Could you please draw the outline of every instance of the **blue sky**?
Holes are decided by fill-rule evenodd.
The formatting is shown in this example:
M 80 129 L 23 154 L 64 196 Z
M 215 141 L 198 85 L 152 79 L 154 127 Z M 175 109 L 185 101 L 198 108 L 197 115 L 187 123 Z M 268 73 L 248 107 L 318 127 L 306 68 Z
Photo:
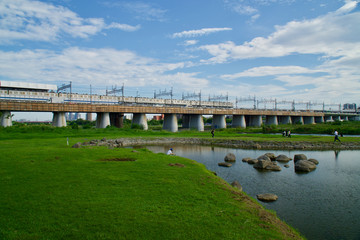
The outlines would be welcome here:
M 173 88 L 175 98 L 181 99 L 182 93 L 202 92 L 203 97 L 228 94 L 231 101 L 255 95 L 257 99 L 268 99 L 322 102 L 330 104 L 359 103 L 360 83 L 360 5 L 358 0 L 188 0 L 176 1 L 160 0 L 156 1 L 62 0 L 34 1 L 26 0 L 0 0 L 0 80 L 43 83 L 60 85 L 72 81 L 74 92 L 89 93 L 91 83 L 94 93 L 105 94 L 106 88 L 125 85 L 125 95 L 151 97 L 155 91 Z

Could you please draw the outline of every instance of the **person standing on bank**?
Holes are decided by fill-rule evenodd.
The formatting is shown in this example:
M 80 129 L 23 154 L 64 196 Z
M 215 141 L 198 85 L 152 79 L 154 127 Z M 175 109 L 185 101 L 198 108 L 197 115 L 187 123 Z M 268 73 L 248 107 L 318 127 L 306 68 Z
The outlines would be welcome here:
M 211 134 L 212 134 L 212 138 L 214 138 L 214 135 L 215 129 L 212 129 Z
M 339 135 L 337 131 L 335 129 L 334 136 L 334 142 L 338 141 L 341 142 L 339 138 Z

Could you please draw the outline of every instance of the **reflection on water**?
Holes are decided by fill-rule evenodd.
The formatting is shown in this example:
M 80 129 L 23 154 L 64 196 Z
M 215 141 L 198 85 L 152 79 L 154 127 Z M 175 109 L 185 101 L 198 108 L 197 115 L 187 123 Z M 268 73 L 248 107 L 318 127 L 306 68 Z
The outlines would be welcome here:
M 276 202 L 268 203 L 261 202 L 266 208 L 275 210 L 280 218 L 298 230 L 309 239 L 360 239 L 360 159 L 358 158 L 360 151 L 314 151 L 247 150 L 204 146 L 183 145 L 179 146 L 172 146 L 176 155 L 195 160 L 203 164 L 210 170 L 216 172 L 218 176 L 230 183 L 236 180 L 242 185 L 244 191 L 256 199 L 256 195 L 260 193 L 274 193 L 280 197 Z M 295 173 L 293 161 L 289 162 L 290 168 L 285 168 L 283 163 L 277 163 L 283 170 L 279 172 L 258 171 L 248 164 L 240 160 L 245 157 L 255 158 L 270 151 L 276 155 L 284 154 L 292 158 L 296 154 L 302 153 L 311 158 L 317 159 L 320 163 L 315 171 L 304 174 Z M 219 167 L 218 163 L 224 161 L 225 155 L 230 152 L 234 153 L 238 161 L 229 168 Z M 150 146 L 146 148 L 154 152 L 166 152 L 170 146 Z

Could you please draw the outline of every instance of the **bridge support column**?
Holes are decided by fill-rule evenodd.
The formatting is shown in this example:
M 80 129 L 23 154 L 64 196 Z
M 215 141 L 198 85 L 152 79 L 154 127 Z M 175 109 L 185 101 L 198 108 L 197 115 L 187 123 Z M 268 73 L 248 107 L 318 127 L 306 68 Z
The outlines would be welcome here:
M 221 129 L 226 128 L 226 122 L 225 115 L 213 115 L 212 128 L 215 129 Z
M 198 130 L 199 131 L 204 131 L 204 124 L 203 120 L 202 115 L 193 114 L 191 115 L 190 116 L 189 128 L 194 128 Z
M 232 127 L 235 128 L 246 128 L 246 124 L 245 117 L 244 115 L 233 115 L 232 123 Z
M 110 125 L 110 117 L 108 112 L 99 112 L 98 114 L 97 112 L 96 123 L 96 128 L 105 128 Z
M 292 123 L 291 118 L 290 116 L 279 116 L 279 123 L 282 124 L 291 124 Z
M 143 130 L 148 130 L 148 125 L 146 115 L 145 113 L 135 113 L 133 114 L 132 125 L 136 124 L 142 126 L 143 126 Z
M 1 126 L 3 127 L 7 127 L 12 126 L 12 119 L 11 112 L 9 111 L 1 111 Z
M 67 126 L 66 121 L 65 112 L 53 112 L 53 116 L 52 125 L 56 127 L 65 127 Z
M 110 125 L 113 126 L 117 127 L 118 128 L 122 128 L 123 126 L 123 120 L 124 114 L 122 113 L 110 113 L 109 118 L 110 116 Z
M 92 113 L 86 113 L 86 120 L 88 121 L 92 121 Z
M 266 125 L 278 125 L 278 121 L 277 116 L 273 116 L 267 115 L 266 118 Z
M 303 118 L 304 124 L 315 124 L 315 120 L 314 116 L 304 116 Z
M 177 132 L 178 130 L 178 126 L 177 115 L 175 114 L 164 114 L 164 116 L 163 129 L 169 131 L 173 132 Z
M 259 127 L 261 127 L 262 123 L 262 115 L 250 115 L 249 118 L 249 122 L 248 126 Z
M 190 126 L 190 115 L 186 114 L 185 113 L 182 117 L 182 128 L 189 128 Z
M 345 121 L 349 121 L 349 120 L 348 116 L 344 116 L 343 119 Z
M 340 121 L 341 120 L 340 116 L 332 116 L 333 120 L 336 121 Z
M 324 118 L 325 122 L 330 121 L 334 120 L 333 119 L 332 116 L 325 116 Z
M 292 116 L 292 123 L 295 124 L 304 124 L 303 117 L 301 116 Z
M 316 116 L 315 119 L 315 123 L 323 123 L 324 121 L 324 117 L 320 116 Z

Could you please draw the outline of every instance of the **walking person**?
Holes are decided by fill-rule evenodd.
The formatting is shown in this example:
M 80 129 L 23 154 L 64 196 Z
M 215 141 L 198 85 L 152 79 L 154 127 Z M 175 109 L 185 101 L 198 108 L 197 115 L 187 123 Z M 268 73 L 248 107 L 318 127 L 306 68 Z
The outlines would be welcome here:
M 214 138 L 214 135 L 215 129 L 212 129 L 211 134 L 212 134 L 212 138 Z
M 289 129 L 288 133 L 288 137 L 291 138 L 291 131 Z
M 339 135 L 337 131 L 335 129 L 334 136 L 334 142 L 338 141 L 341 142 L 339 138 Z

